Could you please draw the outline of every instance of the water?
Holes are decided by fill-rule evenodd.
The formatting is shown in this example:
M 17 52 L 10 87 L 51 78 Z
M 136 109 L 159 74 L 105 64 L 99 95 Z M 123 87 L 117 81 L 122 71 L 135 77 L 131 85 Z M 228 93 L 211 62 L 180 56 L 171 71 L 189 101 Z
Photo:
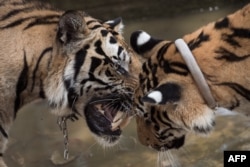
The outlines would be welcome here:
M 143 146 L 138 142 L 136 134 L 135 122 L 133 121 L 124 131 L 121 143 L 113 148 L 104 150 L 95 142 L 93 137 L 87 128 L 83 119 L 77 122 L 69 122 L 69 137 L 70 143 L 69 147 L 70 155 L 68 162 L 63 160 L 63 140 L 62 133 L 56 125 L 56 118 L 48 112 L 46 107 L 41 102 L 33 106 L 29 106 L 19 112 L 10 134 L 10 141 L 8 149 L 5 156 L 5 159 L 9 167 L 58 167 L 142 167 L 151 167 L 157 165 L 157 152 Z M 118 4 L 128 4 L 122 8 L 123 12 L 128 11 L 128 14 L 122 12 L 122 16 L 126 15 L 124 20 L 126 41 L 129 41 L 129 34 L 135 30 L 142 29 L 159 38 L 175 39 L 195 30 L 199 27 L 224 16 L 234 11 L 243 4 L 234 4 L 222 1 L 216 4 L 212 1 L 208 1 L 205 7 L 200 7 L 193 1 L 188 1 L 190 7 L 184 8 L 185 4 L 181 6 L 184 10 L 181 14 L 180 7 L 176 6 L 175 13 L 171 7 L 170 13 L 160 8 L 162 4 L 158 4 L 158 11 L 151 11 L 149 7 L 152 3 L 147 5 L 144 1 L 138 1 L 134 4 L 129 1 L 120 0 Z M 192 134 L 188 134 L 185 146 L 179 150 L 173 150 L 174 158 L 179 164 L 185 167 L 223 167 L 223 150 L 250 150 L 250 123 L 249 118 L 239 116 L 221 117 L 217 119 L 215 129 L 209 136 L 203 137 Z M 99 1 L 89 2 L 85 6 L 93 16 L 95 7 L 103 12 L 109 10 L 110 6 L 115 8 L 117 5 L 116 1 L 108 0 L 110 1 Z M 81 6 L 80 1 L 66 1 L 63 3 L 53 2 L 62 8 L 71 8 L 71 7 L 62 5 L 72 4 L 72 9 Z M 114 18 L 108 15 L 115 17 L 121 15 L 115 9 L 105 15 L 100 15 L 101 18 Z M 129 9 L 139 10 L 138 15 Z M 166 160 L 163 165 L 168 166 L 169 162 Z M 158 1 L 162 3 L 166 1 Z M 159 14 L 162 10 L 162 15 Z M 180 3 L 181 0 L 176 1 Z

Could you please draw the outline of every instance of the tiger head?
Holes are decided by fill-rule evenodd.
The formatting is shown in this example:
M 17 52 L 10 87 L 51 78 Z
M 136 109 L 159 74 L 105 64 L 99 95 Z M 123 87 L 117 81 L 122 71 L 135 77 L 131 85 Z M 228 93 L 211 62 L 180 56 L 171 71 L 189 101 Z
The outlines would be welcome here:
M 132 115 L 132 101 L 134 89 L 137 84 L 136 73 L 137 69 L 136 64 L 136 58 L 125 42 L 121 34 L 123 26 L 121 18 L 105 22 L 95 19 L 84 13 L 79 11 L 68 11 L 62 15 L 59 21 L 56 38 L 51 61 L 49 68 L 49 73 L 46 82 L 47 87 L 45 91 L 49 101 L 50 106 L 55 114 L 63 116 L 71 114 L 76 114 L 84 116 L 90 130 L 97 138 L 100 143 L 106 146 L 112 145 L 116 143 L 120 137 L 122 130 L 128 123 Z
M 214 111 L 207 106 L 203 98 L 200 94 L 187 67 L 173 42 L 164 40 L 156 39 L 152 37 L 144 31 L 136 31 L 131 36 L 130 42 L 133 49 L 145 59 L 142 66 L 142 69 L 139 75 L 139 86 L 135 93 L 135 106 L 137 114 L 136 118 L 137 122 L 138 136 L 142 144 L 152 147 L 159 151 L 182 147 L 185 140 L 185 134 L 189 131 L 195 132 L 201 134 L 206 134 L 214 127 Z M 195 33 L 192 37 L 189 36 L 188 42 L 199 41 L 199 34 Z
M 249 102 L 250 98 L 249 93 L 249 76 L 247 72 L 249 70 L 250 54 L 250 6 L 248 3 L 246 6 L 227 16 L 216 21 L 210 23 L 189 34 L 184 35 L 182 38 L 175 41 L 162 40 L 151 37 L 148 33 L 141 31 L 137 31 L 132 34 L 130 40 L 131 45 L 135 52 L 145 58 L 139 76 L 139 86 L 135 93 L 135 105 L 137 117 L 137 126 L 140 141 L 145 145 L 150 146 L 158 150 L 166 150 L 181 147 L 184 143 L 186 133 L 190 131 L 199 134 L 207 134 L 212 130 L 215 124 L 215 115 L 220 114 L 220 107 L 249 115 Z M 194 57 L 193 63 L 190 63 Z

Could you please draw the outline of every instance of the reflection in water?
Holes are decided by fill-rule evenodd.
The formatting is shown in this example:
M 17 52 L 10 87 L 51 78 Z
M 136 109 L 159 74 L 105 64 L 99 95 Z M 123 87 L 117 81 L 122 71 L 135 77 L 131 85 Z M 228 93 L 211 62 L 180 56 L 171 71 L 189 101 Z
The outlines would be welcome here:
M 135 123 L 133 122 L 125 131 L 121 143 L 117 146 L 104 150 L 97 144 L 87 128 L 83 119 L 74 123 L 69 122 L 69 137 L 70 143 L 69 147 L 70 155 L 68 162 L 63 160 L 63 139 L 62 134 L 56 124 L 56 118 L 48 112 L 46 107 L 41 103 L 34 106 L 28 107 L 19 113 L 12 130 L 11 130 L 9 147 L 5 157 L 7 164 L 11 167 L 54 167 L 58 166 L 67 167 L 131 167 L 141 166 L 150 167 L 157 165 L 157 153 L 154 151 L 139 144 L 136 135 Z M 249 119 L 241 116 L 229 117 L 218 118 L 215 131 L 206 137 L 202 137 L 191 134 L 187 135 L 186 145 L 179 150 L 170 151 L 176 155 L 172 158 L 176 165 L 180 164 L 185 167 L 223 167 L 223 150 L 232 150 L 236 149 L 245 150 L 250 150 L 250 133 L 249 129 L 250 123 Z M 132 17 L 124 21 L 126 25 L 125 30 L 125 35 L 128 42 L 130 32 L 135 30 L 142 29 L 159 38 L 175 39 L 189 32 L 193 31 L 202 25 L 222 17 L 238 8 L 236 6 L 228 8 L 221 6 L 204 9 L 196 8 L 189 12 L 186 11 L 180 15 L 176 14 L 170 18 L 165 16 L 160 18 L 146 19 L 147 18 L 133 20 Z M 109 0 L 108 6 L 115 5 L 116 1 Z M 163 161 L 164 166 L 169 166 L 169 161 Z M 119 14 L 113 13 L 111 14 L 115 17 Z M 73 4 L 80 7 L 80 4 Z M 145 4 L 143 0 L 141 6 Z M 70 3 L 73 1 L 66 1 Z

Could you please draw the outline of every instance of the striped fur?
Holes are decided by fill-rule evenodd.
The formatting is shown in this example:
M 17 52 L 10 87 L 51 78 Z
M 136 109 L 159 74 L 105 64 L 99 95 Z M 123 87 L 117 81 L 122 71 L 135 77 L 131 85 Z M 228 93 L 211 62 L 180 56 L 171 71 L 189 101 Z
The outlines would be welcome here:
M 189 71 L 181 56 L 173 42 L 165 40 L 155 39 L 145 32 L 141 31 L 136 31 L 131 36 L 131 45 L 136 52 L 146 58 L 145 62 L 142 66 L 142 71 L 139 76 L 140 87 L 136 90 L 135 97 L 137 112 L 137 126 L 139 138 L 142 144 L 153 147 L 158 150 L 164 150 L 174 148 L 178 148 L 184 144 L 185 134 L 189 131 L 205 134 L 211 131 L 214 125 L 214 110 L 209 108 L 199 92 Z M 183 37 L 184 41 L 187 43 L 203 73 L 208 83 L 214 97 L 219 107 L 223 107 L 231 110 L 235 110 L 243 113 L 249 116 L 250 100 L 250 23 L 250 4 L 242 9 L 224 18 L 200 28 L 196 31 Z
M 81 11 L 62 11 L 56 10 L 46 4 L 41 4 L 37 2 L 31 2 L 19 0 L 0 1 L 0 40 L 0 102 L 1 106 L 0 113 L 0 155 L 3 154 L 7 143 L 9 130 L 13 121 L 18 114 L 18 110 L 24 105 L 38 99 L 45 99 L 49 104 L 52 113 L 58 116 L 73 116 L 72 118 L 79 116 L 86 117 L 88 125 L 93 134 L 109 145 L 117 143 L 121 133 L 121 128 L 125 126 L 129 121 L 131 115 L 132 97 L 137 81 L 135 77 L 137 69 L 136 65 L 137 58 L 133 56 L 133 53 L 124 41 L 121 33 L 123 26 L 121 19 L 119 18 L 105 22 L 96 19 Z M 2 160 L 0 164 L 5 164 Z M 133 75 L 130 71 L 134 71 Z

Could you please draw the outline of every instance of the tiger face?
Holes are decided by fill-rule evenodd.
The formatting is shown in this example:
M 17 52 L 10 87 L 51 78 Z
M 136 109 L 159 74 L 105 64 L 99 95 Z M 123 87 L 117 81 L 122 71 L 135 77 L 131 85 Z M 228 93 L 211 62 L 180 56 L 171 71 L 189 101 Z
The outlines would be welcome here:
M 174 42 L 166 40 L 158 39 L 154 38 L 144 31 L 136 31 L 131 36 L 131 45 L 133 49 L 145 59 L 143 63 L 139 77 L 139 86 L 135 92 L 135 106 L 137 114 L 136 118 L 137 122 L 138 135 L 142 144 L 152 147 L 159 151 L 182 147 L 184 143 L 186 133 L 191 131 L 200 134 L 208 134 L 213 128 L 215 124 L 215 108 L 209 107 L 197 86 L 191 73 Z M 224 18 L 200 28 L 196 31 L 183 37 L 183 39 L 193 54 L 197 63 L 203 74 L 213 97 L 218 107 L 223 107 L 232 110 L 240 111 L 247 114 L 247 110 L 250 106 L 249 99 L 249 77 L 248 72 L 250 65 L 250 5 Z
M 46 82 L 45 92 L 54 113 L 58 115 L 68 115 L 73 113 L 84 116 L 90 130 L 97 138 L 100 143 L 106 146 L 113 145 L 117 142 L 120 137 L 122 130 L 128 123 L 132 115 L 132 104 L 133 92 L 137 83 L 137 79 L 131 74 L 131 70 L 136 70 L 136 66 L 132 66 L 132 62 L 136 64 L 134 61 L 133 53 L 125 43 L 121 34 L 123 26 L 122 22 L 120 18 L 105 22 L 94 19 L 82 12 L 74 11 L 69 11 L 62 15 L 59 22 L 53 54 L 53 58 L 51 61 L 49 72 Z M 64 82 L 56 82 L 55 75 L 59 72 L 63 74 L 57 79 Z
M 136 90 L 135 95 L 137 114 L 137 130 L 139 138 L 142 144 L 152 147 L 159 151 L 164 150 L 178 148 L 183 145 L 187 131 L 194 131 L 200 133 L 207 133 L 214 127 L 214 112 L 206 106 L 203 99 L 200 95 L 186 66 L 178 52 L 173 42 L 164 40 L 155 39 L 145 32 L 141 31 L 136 31 L 131 36 L 131 45 L 136 52 L 142 55 L 146 59 L 142 66 L 142 70 L 139 76 L 140 87 Z
M 87 125 L 92 133 L 103 146 L 111 146 L 117 143 L 124 127 L 128 124 L 130 119 L 134 113 L 132 113 L 132 106 L 133 96 L 135 88 L 138 84 L 137 74 L 140 63 L 137 58 L 124 41 L 121 33 L 123 26 L 121 18 L 103 22 L 88 15 L 82 11 L 64 11 L 56 10 L 49 5 L 40 2 L 20 0 L 0 1 L 0 75 L 0 146 L 0 166 L 6 166 L 3 160 L 3 155 L 6 149 L 9 136 L 9 131 L 20 109 L 25 105 L 40 99 L 44 99 L 52 113 L 59 117 L 59 123 L 64 126 L 64 137 L 66 138 L 65 130 L 67 117 L 76 120 L 79 116 L 86 119 Z

